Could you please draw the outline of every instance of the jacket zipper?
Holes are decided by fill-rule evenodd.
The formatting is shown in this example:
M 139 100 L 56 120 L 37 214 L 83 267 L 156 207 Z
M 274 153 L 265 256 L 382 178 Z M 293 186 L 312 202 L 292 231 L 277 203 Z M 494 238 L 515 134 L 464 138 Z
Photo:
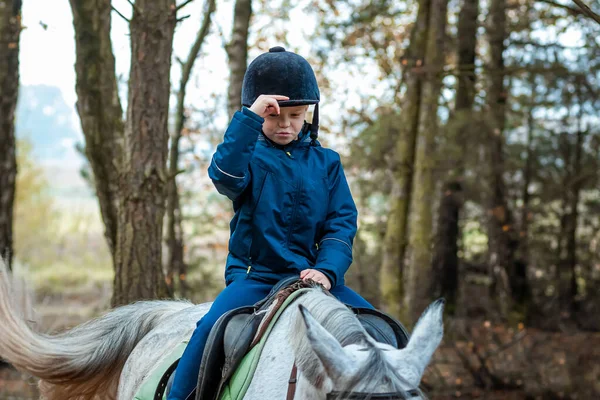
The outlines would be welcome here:
M 296 213 L 298 206 L 299 200 L 302 193 L 302 179 L 299 180 L 299 186 L 296 191 L 294 198 L 290 220 L 287 237 L 286 242 L 286 246 L 290 247 L 289 246 L 290 241 L 294 224 Z M 289 150 L 284 152 L 292 159 L 295 159 Z
M 248 279 L 249 276 L 251 271 L 252 265 L 251 267 L 252 259 L 250 255 L 249 257 L 249 266 L 248 264 L 247 269 L 245 279 Z
M 248 250 L 249 254 L 248 255 L 248 264 L 245 279 L 246 277 L 247 279 L 250 274 L 252 267 L 252 260 L 251 251 L 253 242 L 251 239 L 250 245 Z M 260 191 L 259 199 L 257 199 L 256 203 L 251 213 L 254 213 L 255 210 L 258 205 L 258 202 L 262 196 L 262 195 L 267 177 L 267 175 L 265 175 L 262 181 Z M 252 232 L 251 235 L 253 234 Z

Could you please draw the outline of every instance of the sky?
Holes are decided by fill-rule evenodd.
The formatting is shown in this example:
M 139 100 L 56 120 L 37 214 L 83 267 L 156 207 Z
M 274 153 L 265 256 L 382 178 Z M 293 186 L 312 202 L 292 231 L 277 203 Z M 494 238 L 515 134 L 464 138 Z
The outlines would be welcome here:
M 21 84 L 26 85 L 44 84 L 59 87 L 68 105 L 74 105 L 76 101 L 75 83 L 76 79 L 74 68 L 75 60 L 75 48 L 71 9 L 68 0 L 28 0 L 23 3 L 23 23 L 25 27 L 21 36 L 20 71 Z M 112 17 L 112 31 L 113 51 L 115 55 L 117 76 L 126 77 L 129 69 L 130 51 L 129 46 L 128 27 L 125 21 L 113 12 Z M 184 58 L 200 24 L 201 7 L 204 1 L 197 1 L 190 4 L 183 10 L 183 14 L 193 15 L 178 26 L 174 46 L 175 55 Z M 211 55 L 212 65 L 221 67 L 211 69 L 211 79 L 204 80 L 204 84 L 213 85 L 208 90 L 218 90 L 220 85 L 226 78 L 226 61 L 224 53 L 218 49 L 219 43 L 212 36 L 206 49 Z M 113 4 L 123 15 L 131 16 L 131 6 L 124 0 L 114 0 Z M 173 79 L 178 76 L 177 68 L 173 68 Z M 219 5 L 226 6 L 229 1 L 222 1 Z M 224 18 L 220 18 L 222 24 L 227 22 Z

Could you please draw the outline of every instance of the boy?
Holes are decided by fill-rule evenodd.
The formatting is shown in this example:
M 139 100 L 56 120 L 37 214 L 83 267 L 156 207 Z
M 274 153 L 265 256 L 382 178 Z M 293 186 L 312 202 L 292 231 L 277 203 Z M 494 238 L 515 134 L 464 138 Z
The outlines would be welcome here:
M 235 213 L 230 225 L 231 233 L 225 277 L 227 286 L 215 300 L 210 310 L 200 321 L 178 365 L 173 385 L 167 400 L 186 400 L 195 388 L 204 346 L 212 327 L 220 316 L 234 308 L 251 305 L 264 298 L 279 280 L 295 275 L 318 282 L 344 303 L 356 307 L 372 307 L 366 300 L 344 285 L 344 275 L 352 260 L 352 244 L 356 231 L 357 212 L 337 153 L 321 147 L 317 140 L 319 91 L 313 70 L 305 59 L 280 47 L 274 47 L 254 60 L 245 73 L 242 94 L 243 109 L 235 114 L 211 162 L 209 174 L 219 192 L 232 200 Z M 315 104 L 313 124 L 303 122 L 309 104 Z

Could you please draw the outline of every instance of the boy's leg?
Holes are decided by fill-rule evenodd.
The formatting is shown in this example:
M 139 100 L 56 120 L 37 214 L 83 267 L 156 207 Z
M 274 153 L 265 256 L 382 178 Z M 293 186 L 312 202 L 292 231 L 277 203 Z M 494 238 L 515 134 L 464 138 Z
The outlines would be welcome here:
M 272 285 L 248 279 L 241 279 L 232 282 L 219 294 L 208 312 L 199 322 L 182 356 L 176 369 L 176 373 L 172 388 L 168 396 L 168 400 L 185 400 L 196 387 L 203 351 L 211 329 L 221 315 L 238 307 L 251 305 L 268 295 Z
M 351 289 L 344 285 L 331 288 L 330 293 L 343 303 L 355 307 L 357 307 L 374 309 L 374 307 L 368 302 L 358 294 Z

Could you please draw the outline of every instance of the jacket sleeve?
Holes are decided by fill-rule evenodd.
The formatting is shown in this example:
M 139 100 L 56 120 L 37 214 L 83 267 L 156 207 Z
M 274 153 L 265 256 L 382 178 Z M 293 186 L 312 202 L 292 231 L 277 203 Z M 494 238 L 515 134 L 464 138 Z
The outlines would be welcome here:
M 345 274 L 352 262 L 352 246 L 357 228 L 357 210 L 348 185 L 338 153 L 334 153 L 335 157 L 329 172 L 329 199 L 327 217 L 324 226 L 323 234 L 319 242 L 319 247 L 315 269 L 325 274 L 329 279 L 333 287 L 343 284 Z
M 226 196 L 233 201 L 237 199 L 243 192 L 250 182 L 249 164 L 259 135 L 262 130 L 262 124 L 265 120 L 245 107 L 241 111 L 237 111 L 233 117 L 224 136 L 223 142 L 219 144 L 209 166 L 208 170 L 209 176 L 213 182 L 218 192 Z

